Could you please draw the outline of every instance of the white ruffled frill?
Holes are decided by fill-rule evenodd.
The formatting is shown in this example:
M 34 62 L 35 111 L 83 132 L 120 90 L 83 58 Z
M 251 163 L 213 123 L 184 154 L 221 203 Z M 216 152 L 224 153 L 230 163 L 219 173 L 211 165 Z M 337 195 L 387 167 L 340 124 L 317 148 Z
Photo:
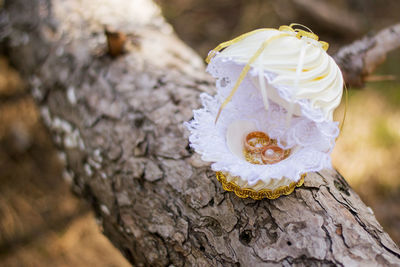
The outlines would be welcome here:
M 296 183 L 304 173 L 319 171 L 325 168 L 331 168 L 331 160 L 330 155 L 335 144 L 335 140 L 339 133 L 338 123 L 323 119 L 322 112 L 315 110 L 305 99 L 296 101 L 300 108 L 302 116 L 294 116 L 287 128 L 286 119 L 287 110 L 275 103 L 269 100 L 269 109 L 265 110 L 260 91 L 253 84 L 253 76 L 257 77 L 258 73 L 256 69 L 252 69 L 240 85 L 233 98 L 222 111 L 216 124 L 215 121 L 219 108 L 229 93 L 244 65 L 233 63 L 228 66 L 218 67 L 218 61 L 214 61 L 209 66 L 208 70 L 217 80 L 218 95 L 212 96 L 205 93 L 201 94 L 202 108 L 194 111 L 194 119 L 184 125 L 190 130 L 189 142 L 192 148 L 201 155 L 203 161 L 214 162 L 211 166 L 214 171 L 228 172 L 231 176 L 239 176 L 250 185 L 254 185 L 260 180 L 267 183 L 274 179 L 288 178 Z M 261 165 L 249 163 L 240 155 L 235 154 L 227 143 L 227 133 L 229 126 L 238 121 L 245 121 L 252 122 L 255 126 L 256 130 L 266 132 L 272 139 L 276 139 L 282 148 L 291 149 L 290 155 L 285 159 L 275 164 Z M 289 100 L 290 96 L 290 88 L 275 86 L 281 98 Z M 273 74 L 264 72 L 267 82 L 269 83 L 275 78 Z

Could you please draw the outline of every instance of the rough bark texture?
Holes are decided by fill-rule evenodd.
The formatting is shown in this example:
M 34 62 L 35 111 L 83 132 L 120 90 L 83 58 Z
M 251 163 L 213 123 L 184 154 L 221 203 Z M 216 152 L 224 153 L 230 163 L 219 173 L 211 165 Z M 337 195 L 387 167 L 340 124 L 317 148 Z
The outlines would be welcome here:
M 367 36 L 362 39 L 340 49 L 336 54 L 334 58 L 341 68 L 347 84 L 351 86 L 360 87 L 364 85 L 365 79 L 368 75 L 372 74 L 376 67 L 382 63 L 386 58 L 387 54 L 391 51 L 400 47 L 400 23 L 399 23 L 382 30 L 375 35 Z
M 307 175 L 305 185 L 289 196 L 270 201 L 244 200 L 222 190 L 209 166 L 188 148 L 187 133 L 182 124 L 191 118 L 193 109 L 199 107 L 199 92 L 214 90 L 213 82 L 204 73 L 204 65 L 199 57 L 175 37 L 170 26 L 164 22 L 157 7 L 148 0 L 116 1 L 37 1 L 11 0 L 5 2 L 0 21 L 2 42 L 12 63 L 26 78 L 40 107 L 42 116 L 61 152 L 61 158 L 66 160 L 66 178 L 72 178 L 74 190 L 90 201 L 107 236 L 134 265 L 141 266 L 193 266 L 272 266 L 293 265 L 316 266 L 328 265 L 351 266 L 398 266 L 400 262 L 400 251 L 376 220 L 371 209 L 366 207 L 337 171 L 326 171 Z M 105 54 L 106 48 L 104 24 L 128 35 L 127 53 L 114 59 Z

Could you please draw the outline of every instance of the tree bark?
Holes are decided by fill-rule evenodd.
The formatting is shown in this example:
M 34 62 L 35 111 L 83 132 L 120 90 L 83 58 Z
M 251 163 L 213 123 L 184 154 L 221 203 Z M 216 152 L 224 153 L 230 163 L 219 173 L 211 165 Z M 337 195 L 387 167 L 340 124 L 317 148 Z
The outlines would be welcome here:
M 257 201 L 237 198 L 234 194 L 223 191 L 209 167 L 188 147 L 187 134 L 182 124 L 191 118 L 193 109 L 199 107 L 199 93 L 204 92 L 214 93 L 214 82 L 205 74 L 202 60 L 175 36 L 172 29 L 163 19 L 157 6 L 147 0 L 115 1 L 63 0 L 11 0 L 5 2 L 0 19 L 0 35 L 2 46 L 13 64 L 23 75 L 40 107 L 42 117 L 66 162 L 65 178 L 71 178 L 74 191 L 91 202 L 105 234 L 133 265 L 140 266 L 234 266 L 276 266 L 289 265 L 318 266 L 328 265 L 351 266 L 398 266 L 400 262 L 400 250 L 377 221 L 371 209 L 364 204 L 339 173 L 333 170 L 307 174 L 304 187 L 296 189 L 293 194 L 274 200 Z M 104 32 L 105 25 L 127 35 L 126 53 L 113 59 L 106 54 L 107 42 Z
M 388 53 L 400 47 L 400 23 L 398 23 L 379 31 L 376 35 L 366 36 L 362 39 L 342 48 L 335 54 L 334 59 L 340 66 L 347 84 L 356 87 L 362 87 L 364 84 L 367 77 L 372 74 L 375 69 L 382 63 L 384 62 Z

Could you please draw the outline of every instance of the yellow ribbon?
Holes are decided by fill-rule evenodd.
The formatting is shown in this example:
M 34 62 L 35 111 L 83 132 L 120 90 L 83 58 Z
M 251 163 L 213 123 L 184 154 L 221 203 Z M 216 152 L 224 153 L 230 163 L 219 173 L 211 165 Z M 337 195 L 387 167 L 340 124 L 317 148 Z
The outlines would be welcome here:
M 311 29 L 301 24 L 295 23 L 293 23 L 289 25 L 290 26 L 284 25 L 279 27 L 279 31 L 283 31 L 296 32 L 296 37 L 300 39 L 303 37 L 305 37 L 318 41 L 321 45 L 324 50 L 327 51 L 329 47 L 329 45 L 327 42 L 323 41 L 319 41 L 319 37 L 314 33 L 313 33 Z M 299 26 L 304 27 L 307 31 L 299 29 L 293 29 L 293 26 Z
M 348 106 L 348 90 L 345 82 L 344 81 L 345 97 L 345 104 L 344 111 L 341 124 L 340 127 L 340 133 L 342 132 L 344 125 L 347 112 Z
M 264 41 L 260 47 L 250 59 L 243 69 L 238 78 L 233 88 L 228 96 L 221 105 L 217 114 L 216 118 L 215 123 L 217 122 L 219 117 L 222 110 L 231 100 L 233 96 L 249 71 L 251 66 L 254 62 L 261 54 L 267 46 L 271 42 L 284 36 L 291 36 L 293 35 L 287 32 L 294 32 L 296 37 L 300 39 L 303 37 L 309 38 L 318 41 L 319 37 L 310 30 L 310 29 L 303 25 L 295 23 L 293 23 L 288 26 L 284 25 L 279 27 L 279 31 L 285 32 L 271 37 L 268 40 Z M 264 28 L 262 29 L 258 29 L 241 35 L 229 41 L 220 44 L 210 52 L 205 60 L 208 64 L 214 56 L 220 51 L 225 48 L 242 40 L 256 33 L 268 30 L 274 30 L 270 28 Z M 329 44 L 323 41 L 319 41 L 322 47 L 325 51 L 329 48 Z M 298 29 L 294 29 L 293 26 L 299 26 L 303 27 L 309 31 Z
M 252 35 L 256 33 L 268 30 L 274 30 L 271 28 L 263 28 L 261 29 L 253 30 L 253 31 L 243 34 L 229 41 L 224 42 L 218 45 L 217 47 L 210 51 L 206 59 L 205 60 L 207 64 L 208 64 L 213 57 L 220 51 L 225 48 L 246 38 L 247 37 Z
M 241 72 L 238 79 L 235 84 L 233 88 L 228 96 L 221 105 L 217 114 L 215 122 L 216 123 L 221 113 L 223 108 L 231 101 L 233 96 L 236 92 L 241 83 L 244 79 L 250 69 L 252 63 L 256 60 L 266 47 L 269 43 L 284 36 L 290 36 L 290 34 L 287 34 L 284 33 L 277 35 L 270 38 L 264 42 L 263 42 L 261 46 L 250 59 Z

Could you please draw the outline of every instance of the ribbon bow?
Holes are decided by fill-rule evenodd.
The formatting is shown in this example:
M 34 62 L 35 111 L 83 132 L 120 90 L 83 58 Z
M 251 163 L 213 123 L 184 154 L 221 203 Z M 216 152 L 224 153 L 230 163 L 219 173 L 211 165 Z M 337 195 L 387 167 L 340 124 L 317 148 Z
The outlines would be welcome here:
M 290 26 L 284 25 L 279 27 L 280 34 L 271 37 L 262 43 L 258 49 L 250 59 L 241 72 L 233 88 L 228 96 L 221 105 L 217 114 L 215 122 L 216 124 L 223 108 L 231 101 L 233 96 L 236 92 L 238 88 L 246 76 L 251 66 L 269 44 L 275 40 L 285 36 L 294 36 L 300 39 L 304 37 L 307 39 L 313 40 L 321 45 L 321 49 L 327 50 L 330 45 L 326 42 L 322 41 L 318 41 L 319 37 L 310 30 L 310 29 L 303 25 L 295 23 L 288 25 Z M 263 28 L 246 33 L 239 36 L 229 41 L 221 43 L 217 47 L 210 51 L 205 61 L 209 63 L 214 56 L 220 51 L 225 48 L 242 40 L 256 33 L 268 30 L 275 30 L 271 28 Z M 263 99 L 266 109 L 268 108 L 268 104 L 267 91 L 264 83 L 261 83 L 261 74 L 260 77 L 260 83 L 262 91 Z M 307 30 L 298 29 L 294 29 L 293 26 L 301 26 Z M 299 61 L 298 68 L 302 69 L 302 63 Z M 291 111 L 288 112 L 290 115 Z

